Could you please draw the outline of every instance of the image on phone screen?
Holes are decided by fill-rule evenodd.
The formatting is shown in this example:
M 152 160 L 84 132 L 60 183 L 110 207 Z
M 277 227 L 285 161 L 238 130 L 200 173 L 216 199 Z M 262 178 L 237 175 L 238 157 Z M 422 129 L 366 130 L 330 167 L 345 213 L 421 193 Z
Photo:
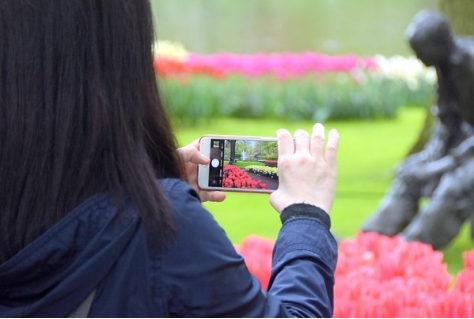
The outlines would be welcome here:
M 228 189 L 272 192 L 278 188 L 278 173 L 277 164 L 278 156 L 277 141 L 246 139 L 221 139 L 211 138 L 210 143 L 210 157 L 211 161 L 209 168 L 208 186 Z

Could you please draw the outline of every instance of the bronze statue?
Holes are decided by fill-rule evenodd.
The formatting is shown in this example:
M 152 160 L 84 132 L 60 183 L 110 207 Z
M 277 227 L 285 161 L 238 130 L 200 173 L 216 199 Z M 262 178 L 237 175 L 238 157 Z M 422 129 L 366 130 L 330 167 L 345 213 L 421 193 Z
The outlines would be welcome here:
M 397 168 L 391 187 L 373 214 L 367 219 L 362 227 L 362 231 L 372 231 L 392 236 L 398 234 L 407 241 L 419 241 L 430 244 L 436 249 L 446 246 L 459 232 L 460 228 L 466 220 L 474 219 L 474 37 L 460 37 L 453 34 L 448 21 L 442 13 L 434 10 L 423 10 L 416 15 L 407 29 L 406 34 L 410 45 L 420 60 L 427 66 L 433 66 L 436 70 L 438 82 L 436 104 L 431 108 L 436 116 L 436 123 L 430 139 L 422 151 L 406 158 Z M 471 222 L 471 237 L 474 237 L 474 231 Z M 422 199 L 426 199 L 425 205 L 421 205 Z

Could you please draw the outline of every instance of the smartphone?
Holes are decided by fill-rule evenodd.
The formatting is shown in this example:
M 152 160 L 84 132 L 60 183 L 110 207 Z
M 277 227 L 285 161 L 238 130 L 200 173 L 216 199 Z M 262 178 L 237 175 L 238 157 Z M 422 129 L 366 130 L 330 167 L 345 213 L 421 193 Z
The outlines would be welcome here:
M 270 193 L 274 191 L 278 188 L 278 154 L 277 141 L 276 137 L 239 136 L 221 135 L 206 135 L 201 137 L 200 142 L 200 152 L 211 159 L 209 165 L 198 165 L 198 184 L 201 189 L 227 191 L 259 193 Z

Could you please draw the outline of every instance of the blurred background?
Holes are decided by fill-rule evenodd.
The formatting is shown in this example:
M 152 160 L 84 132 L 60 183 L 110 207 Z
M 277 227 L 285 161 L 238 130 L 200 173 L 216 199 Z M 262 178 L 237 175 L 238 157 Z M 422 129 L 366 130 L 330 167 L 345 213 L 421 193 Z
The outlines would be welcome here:
M 438 8 L 438 0 L 263 0 L 151 0 L 154 13 L 158 39 L 180 42 L 190 51 L 205 54 L 225 51 L 238 53 L 315 51 L 328 54 L 351 53 L 361 55 L 382 54 L 386 56 L 411 54 L 405 40 L 404 32 L 409 22 L 418 11 L 424 8 Z
M 396 166 L 410 154 L 421 151 L 430 136 L 434 121 L 430 110 L 435 100 L 436 75 L 433 68 L 426 68 L 413 54 L 405 38 L 405 31 L 415 15 L 423 9 L 438 9 L 446 15 L 456 35 L 474 35 L 474 0 L 151 0 L 158 41 L 154 63 L 163 100 L 174 123 L 179 145 L 184 145 L 206 134 L 220 134 L 270 136 L 279 128 L 284 127 L 292 131 L 301 128 L 310 130 L 315 121 L 338 129 L 341 139 L 338 157 L 338 183 L 335 203 L 331 211 L 332 231 L 343 242 L 358 235 L 361 225 L 374 212 L 389 190 Z M 237 244 L 252 234 L 271 239 L 276 238 L 281 224 L 266 195 L 247 194 L 228 192 L 225 203 L 204 203 L 225 231 L 233 243 Z M 457 237 L 442 252 L 450 272 L 455 273 L 464 267 L 462 255 L 474 246 L 467 222 Z
M 473 232 L 467 222 L 454 240 L 440 251 L 433 251 L 429 245 L 408 244 L 372 233 L 360 233 L 361 226 L 376 210 L 390 191 L 395 169 L 408 155 L 422 151 L 431 134 L 435 119 L 430 110 L 436 99 L 436 72 L 414 57 L 405 37 L 405 31 L 415 15 L 423 9 L 438 9 L 446 15 L 456 35 L 474 35 L 474 0 L 152 0 L 157 37 L 154 64 L 163 101 L 173 121 L 178 144 L 185 145 L 205 134 L 272 136 L 278 128 L 284 127 L 292 132 L 300 128 L 310 130 L 315 122 L 321 122 L 328 128 L 336 128 L 341 136 L 338 154 L 338 181 L 335 201 L 331 211 L 331 230 L 339 241 L 339 255 L 335 291 L 335 317 L 473 317 L 474 287 L 471 283 L 474 276 Z M 203 203 L 241 252 L 248 249 L 245 261 L 254 274 L 266 272 L 261 285 L 267 285 L 272 241 L 276 238 L 282 224 L 270 204 L 268 195 L 228 192 L 224 203 Z M 428 202 L 430 198 L 421 198 L 420 205 Z M 241 184 L 236 182 L 233 191 Z

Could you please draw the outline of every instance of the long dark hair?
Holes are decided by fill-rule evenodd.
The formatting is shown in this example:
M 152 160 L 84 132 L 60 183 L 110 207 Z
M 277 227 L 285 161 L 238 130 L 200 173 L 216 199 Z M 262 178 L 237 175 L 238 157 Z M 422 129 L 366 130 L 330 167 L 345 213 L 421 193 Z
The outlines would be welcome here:
M 153 230 L 160 243 L 164 243 L 172 228 L 172 219 L 163 196 L 156 183 L 156 178 L 168 177 L 183 178 L 182 167 L 176 149 L 176 142 L 160 99 L 152 64 L 152 45 L 154 38 L 151 10 L 147 0 L 0 0 L 0 257 L 0 262 L 4 261 L 53 225 L 78 204 L 97 193 L 109 190 L 117 199 L 130 196 L 149 230 Z

